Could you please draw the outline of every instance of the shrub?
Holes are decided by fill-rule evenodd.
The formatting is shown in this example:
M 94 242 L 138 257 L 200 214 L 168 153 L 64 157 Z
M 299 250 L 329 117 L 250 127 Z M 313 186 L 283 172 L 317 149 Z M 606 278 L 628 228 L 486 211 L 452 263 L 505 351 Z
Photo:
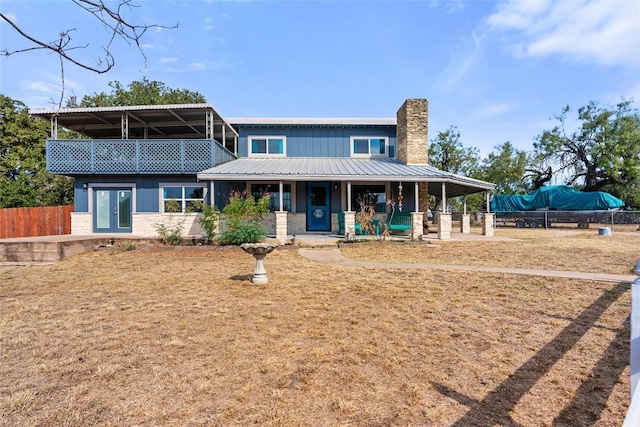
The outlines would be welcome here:
M 206 233 L 208 242 L 213 241 L 218 231 L 219 222 L 220 214 L 216 207 L 213 207 L 207 204 L 203 204 L 201 208 L 202 212 L 202 217 L 198 220 L 201 227 Z
M 251 195 L 246 192 L 241 193 L 235 192 L 230 195 L 229 203 L 222 209 L 224 229 L 219 238 L 220 243 L 225 244 L 232 244 L 255 243 L 264 239 L 265 231 L 261 223 L 265 213 L 269 211 L 270 198 L 268 194 L 257 200 Z
M 183 240 L 182 234 L 183 232 L 184 220 L 183 220 L 172 226 L 168 226 L 163 223 L 158 223 L 154 225 L 155 230 L 163 244 L 174 246 L 180 245 Z

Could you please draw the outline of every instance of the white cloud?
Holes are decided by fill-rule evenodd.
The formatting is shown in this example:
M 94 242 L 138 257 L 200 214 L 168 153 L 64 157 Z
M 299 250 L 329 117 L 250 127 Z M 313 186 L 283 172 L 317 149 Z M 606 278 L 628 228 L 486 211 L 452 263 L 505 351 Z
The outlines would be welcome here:
M 447 91 L 457 85 L 458 81 L 463 77 L 480 58 L 482 54 L 482 39 L 472 32 L 471 38 L 464 41 L 465 46 L 458 52 L 453 54 L 451 60 L 436 83 L 436 87 Z
M 48 95 L 56 93 L 60 93 L 61 88 L 59 83 L 56 84 L 43 81 L 25 81 L 21 83 L 21 86 L 25 88 L 26 90 L 37 93 L 41 95 Z
M 605 65 L 630 65 L 636 67 L 640 67 L 640 2 L 633 0 L 610 1 L 606 0 L 577 0 L 575 1 L 513 1 L 500 4 L 495 12 L 486 20 L 490 30 L 501 33 L 507 37 L 507 43 L 515 57 L 525 56 L 540 57 L 554 55 L 560 55 L 569 61 L 583 63 L 595 63 Z
M 239 61 L 229 62 L 225 60 L 220 60 L 216 61 L 211 61 L 193 62 L 185 65 L 181 67 L 175 67 L 166 69 L 165 71 L 170 72 L 178 73 L 194 71 L 215 70 L 231 67 L 243 64 L 243 61 Z
M 158 60 L 158 63 L 163 64 L 170 63 L 174 63 L 179 61 L 179 58 L 175 57 L 164 57 Z
M 514 105 L 506 103 L 486 103 L 474 113 L 478 116 L 485 118 L 493 117 L 501 115 L 516 108 Z

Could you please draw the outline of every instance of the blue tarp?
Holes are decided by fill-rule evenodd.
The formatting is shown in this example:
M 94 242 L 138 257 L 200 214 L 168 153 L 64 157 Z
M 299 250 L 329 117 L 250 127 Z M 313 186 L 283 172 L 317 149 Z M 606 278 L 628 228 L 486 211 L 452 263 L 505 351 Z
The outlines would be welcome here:
M 624 206 L 624 202 L 608 193 L 602 192 L 582 192 L 567 186 L 544 186 L 526 195 L 494 195 L 491 201 L 491 211 L 496 212 L 505 212 L 528 211 L 540 209 L 575 210 L 604 210 L 620 208 Z

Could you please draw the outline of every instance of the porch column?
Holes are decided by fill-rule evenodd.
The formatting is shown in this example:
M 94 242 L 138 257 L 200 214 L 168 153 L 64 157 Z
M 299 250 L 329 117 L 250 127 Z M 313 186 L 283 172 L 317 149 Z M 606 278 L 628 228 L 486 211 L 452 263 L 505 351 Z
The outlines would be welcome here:
M 57 140 L 58 138 L 58 117 L 57 115 L 53 115 L 52 117 L 51 115 L 51 139 Z
M 490 194 L 488 191 L 486 194 L 486 200 L 487 206 L 486 211 L 483 215 L 482 220 L 482 235 L 490 237 L 494 235 L 494 214 L 490 212 Z
M 350 236 L 355 236 L 355 223 L 356 225 L 355 216 L 355 212 L 353 211 L 344 211 L 344 233 L 345 237 L 350 238 Z
M 222 139 L 221 143 L 223 147 L 227 148 L 226 141 L 226 124 L 223 120 L 222 125 Z
M 279 203 L 280 209 L 275 212 L 276 220 L 276 239 L 280 245 L 285 245 L 287 237 L 288 232 L 287 227 L 287 213 L 283 207 L 283 190 L 284 188 L 283 181 L 279 181 Z
M 415 208 L 414 212 L 418 213 L 419 211 L 420 213 L 419 206 L 420 208 L 419 201 L 419 184 L 416 180 L 415 185 L 415 191 L 414 189 L 415 195 Z
M 275 212 L 276 226 L 276 239 L 279 245 L 285 245 L 286 243 L 288 233 L 287 226 L 287 218 L 288 212 L 281 210 Z
M 494 214 L 492 213 L 487 212 L 483 214 L 482 221 L 482 235 L 490 237 L 494 235 Z
M 349 180 L 347 183 L 347 211 L 352 211 L 351 200 L 351 183 Z
M 411 240 L 420 240 L 423 235 L 423 226 L 424 212 L 412 212 L 411 215 L 412 224 L 411 235 Z
M 470 216 L 467 212 L 467 202 L 466 195 L 463 199 L 463 213 L 461 217 L 460 228 L 460 232 L 464 234 L 469 234 L 470 232 Z
M 452 222 L 452 218 L 451 213 L 447 212 L 439 212 L 438 229 L 438 239 L 443 240 L 450 240 L 451 236 Z
M 441 212 L 447 212 L 447 208 L 446 205 L 447 201 L 446 192 L 446 185 L 443 181 L 442 184 L 442 191 L 441 189 L 442 197 L 442 201 Z
M 460 232 L 464 234 L 470 234 L 470 214 L 462 214 L 461 218 L 460 227 Z

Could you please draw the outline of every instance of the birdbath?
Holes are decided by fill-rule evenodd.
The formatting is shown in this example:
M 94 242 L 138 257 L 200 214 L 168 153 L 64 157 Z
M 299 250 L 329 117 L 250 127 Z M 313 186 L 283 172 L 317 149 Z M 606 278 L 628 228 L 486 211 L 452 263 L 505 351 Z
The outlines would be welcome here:
M 244 251 L 254 256 L 256 260 L 256 267 L 252 278 L 252 282 L 254 285 L 263 284 L 267 284 L 268 282 L 266 271 L 263 264 L 263 260 L 267 254 L 273 251 L 278 245 L 263 243 L 245 243 L 240 246 Z

